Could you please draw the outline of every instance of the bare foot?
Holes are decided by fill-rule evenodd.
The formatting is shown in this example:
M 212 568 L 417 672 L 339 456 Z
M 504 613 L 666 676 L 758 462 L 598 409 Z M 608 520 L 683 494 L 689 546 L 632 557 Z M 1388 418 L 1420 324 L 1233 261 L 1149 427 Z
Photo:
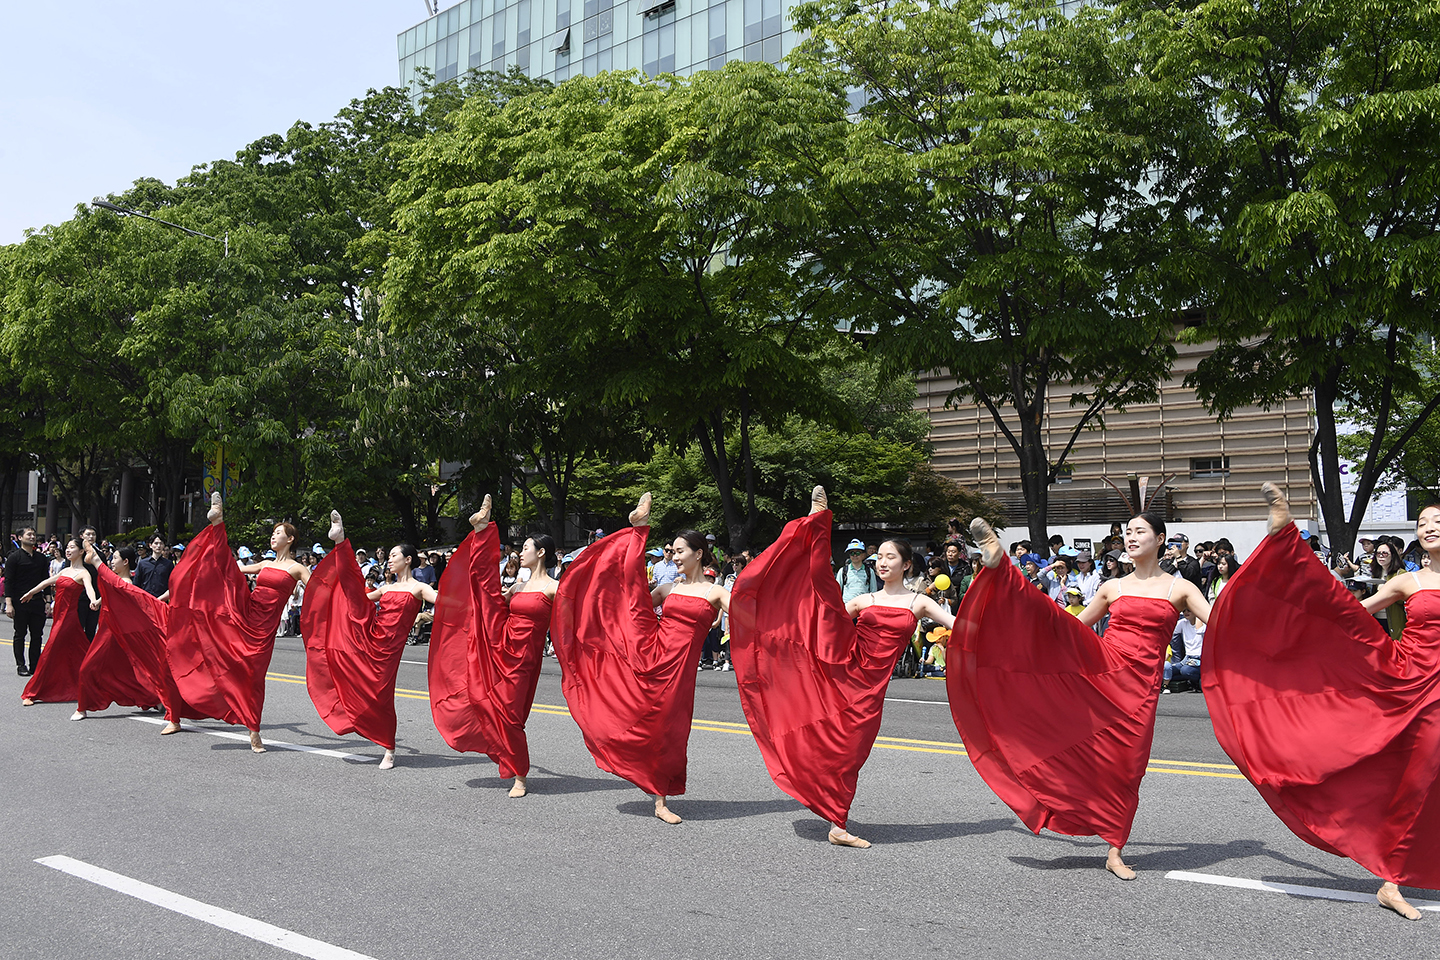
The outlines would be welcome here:
M 86 712 L 82 710 L 76 710 L 69 719 L 72 721 L 78 721 L 86 719 Z
M 250 730 L 249 736 L 252 752 L 259 753 L 264 753 L 266 750 L 258 730 Z
M 336 544 L 342 543 L 345 538 L 342 519 L 338 511 L 332 510 L 330 515 L 331 519 L 331 525 L 328 534 L 329 539 Z
M 828 497 L 822 485 L 816 485 L 812 491 L 810 515 L 813 515 L 828 509 Z
M 1004 558 L 1004 554 L 999 540 L 992 527 L 983 518 L 977 517 L 970 522 L 970 533 L 977 546 L 982 552 L 982 562 L 985 567 L 993 569 L 999 566 Z
M 1293 521 L 1288 501 L 1276 484 L 1267 481 L 1262 486 L 1261 491 L 1269 507 L 1269 511 L 1267 519 L 1267 535 L 1273 535 L 1281 531 Z
M 1130 881 L 1136 879 L 1137 875 L 1135 871 L 1125 864 L 1121 856 L 1120 848 L 1111 846 L 1108 853 L 1105 868 L 1122 880 Z
M 492 500 L 491 495 L 486 494 L 482 502 L 481 508 L 468 519 L 475 532 L 480 533 L 489 524 L 492 508 Z
M 34 699 L 26 698 L 22 698 L 22 706 L 30 706 L 34 705 L 35 701 Z
M 838 826 L 832 826 L 828 834 L 828 842 L 833 845 L 864 849 L 872 847 L 869 842 L 853 835 L 843 828 Z
M 518 798 L 526 796 L 527 792 L 525 777 L 517 777 L 508 795 L 511 798 Z
M 166 725 L 160 732 L 160 735 L 169 735 L 181 732 L 181 726 L 178 722 L 170 721 Z
M 378 769 L 385 770 L 392 769 L 395 765 L 395 755 L 393 749 L 387 749 L 379 765 Z
M 223 511 L 221 494 L 217 491 L 211 494 L 211 504 L 207 514 L 207 519 L 211 525 L 216 525 L 223 522 Z
M 656 796 L 655 801 L 655 816 L 668 824 L 678 824 L 682 822 L 682 818 L 671 811 L 666 804 L 666 798 L 663 796 Z
M 653 499 L 651 493 L 647 492 L 640 497 L 636 509 L 629 514 L 629 522 L 634 527 L 649 526 L 649 521 Z
M 1382 907 L 1392 910 L 1408 920 L 1417 921 L 1421 919 L 1421 912 L 1408 903 L 1400 892 L 1398 886 L 1392 882 L 1385 882 L 1377 893 L 1377 900 Z

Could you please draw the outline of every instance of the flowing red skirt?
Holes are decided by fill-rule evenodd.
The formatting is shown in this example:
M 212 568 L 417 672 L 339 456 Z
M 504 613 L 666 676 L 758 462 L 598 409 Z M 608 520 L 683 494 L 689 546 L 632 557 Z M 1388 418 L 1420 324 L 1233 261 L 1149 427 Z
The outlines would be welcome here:
M 98 591 L 102 601 L 97 632 L 80 667 L 78 709 L 84 711 L 104 710 L 113 703 L 124 706 L 148 707 L 159 705 L 162 699 L 157 689 L 145 679 L 149 674 L 137 669 L 116 628 L 118 618 L 144 609 L 125 601 L 121 579 L 103 562 L 98 569 Z M 157 625 L 154 618 L 142 611 L 139 620 L 131 624 L 131 628 L 155 630 Z M 158 634 L 163 643 L 163 625 Z M 139 589 L 127 583 L 133 591 Z
M 306 686 L 321 718 L 338 736 L 354 732 L 387 749 L 394 750 L 396 734 L 395 685 L 405 644 L 420 608 L 420 601 L 411 593 L 395 590 L 384 593 L 377 604 L 368 598 L 365 580 L 348 539 L 331 551 L 315 568 L 305 590 L 300 629 L 306 646 Z
M 172 576 L 167 655 L 179 693 L 199 714 L 258 730 L 264 702 L 266 672 L 273 652 L 275 636 L 287 600 L 294 591 L 296 580 L 284 570 L 269 566 L 260 572 L 253 593 L 230 553 L 223 523 L 209 526 L 192 540 Z
M 896 661 L 913 636 L 916 619 L 908 609 L 870 606 L 852 623 L 830 567 L 830 511 L 789 522 L 778 541 L 742 572 L 732 592 L 730 609 L 731 649 L 743 709 L 772 779 L 780 789 L 826 820 L 845 827 L 860 770 L 871 751 L 881 723 L 884 698 Z
M 1348 857 L 1384 880 L 1440 890 L 1440 633 L 1440 590 L 1422 590 L 1409 598 L 1405 630 L 1397 643 L 1305 546 L 1293 526 L 1266 539 L 1219 596 L 1207 632 L 1203 685 L 1218 741 L 1276 814 L 1297 836 L 1320 849 Z
M 992 789 L 1036 834 L 1043 828 L 1071 836 L 1097 835 L 1114 846 L 1123 846 L 1129 837 L 1152 742 L 1166 647 L 1179 617 L 1169 600 L 1123 596 L 1110 605 L 1111 619 L 1102 638 L 1027 582 L 1012 563 L 978 573 L 962 601 L 947 652 L 947 685 L 952 715 L 975 769 Z
M 167 719 L 176 722 L 183 718 L 199 718 L 205 715 L 185 702 L 175 684 L 166 654 L 166 636 L 170 607 L 135 585 L 119 577 L 103 564 L 99 569 L 99 591 L 102 598 L 100 625 L 95 644 L 99 644 L 107 632 L 127 658 L 136 684 L 155 695 L 145 703 L 133 704 L 143 706 L 159 702 L 165 707 Z M 88 688 L 82 673 L 82 696 L 89 698 Z
M 557 595 L 552 637 L 563 675 L 562 688 L 571 712 L 598 767 L 623 778 L 651 794 L 673 796 L 685 793 L 688 737 L 691 724 L 699 652 L 716 614 L 713 606 L 703 597 L 672 595 L 666 598 L 663 617 L 658 623 L 652 608 L 643 557 L 648 526 L 619 531 L 588 547 L 564 574 Z
M 428 665 L 429 689 L 434 722 L 448 744 L 458 751 L 483 753 L 499 765 L 500 777 L 527 776 L 530 764 L 525 727 L 534 700 L 552 608 L 551 600 L 541 592 L 518 592 L 507 602 L 500 587 L 500 551 L 497 527 L 492 522 L 478 535 L 472 532 L 450 557 L 444 574 L 431 635 Z
M 79 581 L 69 577 L 63 577 L 56 583 L 51 632 L 34 667 L 34 673 L 23 690 L 22 698 L 46 702 L 78 701 L 80 689 L 80 669 L 90 644 L 77 610 L 80 598 L 85 596 L 84 588 Z

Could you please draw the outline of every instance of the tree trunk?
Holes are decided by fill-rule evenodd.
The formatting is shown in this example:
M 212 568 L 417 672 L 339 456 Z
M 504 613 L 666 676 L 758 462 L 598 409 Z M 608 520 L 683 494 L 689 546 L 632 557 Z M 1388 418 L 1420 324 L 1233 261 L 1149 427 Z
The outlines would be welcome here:
M 1028 535 L 1033 551 L 1048 558 L 1048 497 L 1049 465 L 1048 453 L 1040 429 L 1040 423 L 1043 416 L 1043 402 L 1036 400 L 1031 411 L 1020 411 L 1020 457 L 1022 493 L 1024 497 Z
M 1337 430 L 1334 406 L 1337 394 L 1336 386 L 1339 370 L 1333 367 L 1313 386 L 1316 412 L 1316 436 L 1310 451 L 1311 475 L 1331 549 L 1348 555 L 1352 552 L 1358 528 L 1358 518 L 1363 516 L 1363 508 L 1357 515 L 1357 522 L 1352 527 L 1346 515 L 1340 471 Z

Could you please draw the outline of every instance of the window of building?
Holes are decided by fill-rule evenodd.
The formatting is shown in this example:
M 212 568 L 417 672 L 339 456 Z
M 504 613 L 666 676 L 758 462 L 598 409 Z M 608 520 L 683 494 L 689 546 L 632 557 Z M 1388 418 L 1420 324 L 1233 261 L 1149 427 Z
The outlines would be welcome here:
M 530 0 L 519 0 L 514 9 L 514 13 L 517 20 L 517 49 L 523 48 L 531 42 L 531 8 Z
M 472 68 L 480 67 L 485 59 L 482 34 L 483 24 L 477 22 L 470 27 L 470 34 L 468 66 Z
M 644 17 L 642 52 L 645 72 L 650 76 L 666 73 L 673 73 L 675 69 L 675 6 L 672 0 L 664 4 L 641 11 Z
M 1191 479 L 1208 479 L 1228 477 L 1230 472 L 1229 460 L 1228 456 L 1207 458 L 1192 458 L 1191 463 Z
M 493 18 L 493 39 L 491 56 L 495 59 L 503 59 L 506 51 L 505 35 L 506 27 L 506 10 L 502 8 L 497 10 Z
M 780 0 L 744 0 L 744 40 L 746 44 L 756 43 L 770 37 L 776 37 L 780 34 L 782 25 L 782 12 Z
M 558 0 L 556 14 L 556 31 L 563 30 L 570 26 L 571 16 L 570 3 L 566 0 Z
M 728 50 L 726 6 L 725 0 L 721 0 L 710 5 L 708 15 L 709 37 L 708 56 L 712 58 L 723 58 Z M 716 66 L 712 63 L 712 70 Z

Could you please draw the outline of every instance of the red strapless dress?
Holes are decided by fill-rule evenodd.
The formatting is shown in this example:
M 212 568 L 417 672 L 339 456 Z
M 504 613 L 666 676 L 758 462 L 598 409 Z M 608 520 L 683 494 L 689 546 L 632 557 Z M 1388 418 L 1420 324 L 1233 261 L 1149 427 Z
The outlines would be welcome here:
M 167 655 L 179 693 L 199 714 L 258 730 L 264 702 L 266 672 L 273 653 L 275 636 L 286 602 L 295 589 L 296 579 L 282 569 L 267 566 L 259 574 L 253 592 L 230 554 L 223 523 L 209 526 L 192 540 L 172 576 Z
M 124 706 L 151 707 L 161 703 L 161 697 L 156 687 L 146 681 L 148 674 L 137 667 L 122 642 L 116 627 L 117 617 L 141 611 L 140 619 L 132 624 L 132 628 L 157 630 L 157 623 L 148 612 L 123 598 L 124 587 L 148 595 L 119 577 L 103 562 L 98 569 L 98 591 L 102 601 L 96 634 L 80 667 L 78 709 L 85 711 L 105 710 L 111 703 Z M 158 626 L 158 635 L 163 644 L 163 626 Z
M 1111 617 L 1104 637 L 1098 636 L 1029 583 L 1010 562 L 981 570 L 963 598 L 947 652 L 947 687 L 952 715 L 976 770 L 996 794 L 1037 834 L 1042 828 L 1075 836 L 1097 835 L 1114 846 L 1125 845 L 1138 804 L 1138 789 L 1149 759 L 1166 650 L 1180 616 L 1168 599 L 1121 596 L 1110 605 Z
M 338 736 L 354 732 L 387 749 L 394 750 L 398 722 L 395 709 L 395 685 L 404 646 L 422 604 L 413 594 L 395 589 L 382 594 L 378 603 L 367 598 L 368 588 L 348 539 L 336 546 L 314 569 L 307 584 L 302 607 L 301 632 L 306 647 L 306 686 L 321 718 Z
M 557 595 L 552 637 L 563 675 L 562 688 L 572 714 L 598 767 L 630 781 L 651 795 L 675 796 L 685 793 L 688 737 L 691 725 L 699 653 L 717 611 L 703 596 L 668 595 L 658 623 L 651 602 L 643 555 L 649 527 L 636 527 L 614 533 L 587 548 L 564 574 Z
M 1426 589 L 1413 594 L 1406 605 L 1406 626 L 1397 643 L 1307 548 L 1293 526 L 1265 539 L 1219 596 L 1207 631 L 1203 685 L 1218 741 L 1275 812 L 1298 837 L 1323 850 L 1348 857 L 1386 881 L 1440 890 L 1440 636 L 1440 590 Z
M 167 719 L 176 722 L 183 718 L 198 718 L 206 716 L 185 702 L 175 684 L 166 654 L 166 636 L 170 607 L 102 565 L 99 569 L 99 592 L 102 598 L 99 630 L 91 650 L 109 636 L 127 659 L 138 688 L 152 695 L 145 703 L 132 703 L 111 697 L 114 702 L 128 702 L 142 706 L 159 702 L 165 707 Z M 96 709 L 83 704 L 91 696 L 87 675 L 82 667 L 82 709 Z
M 86 596 L 84 588 L 79 581 L 63 575 L 56 583 L 52 627 L 33 672 L 22 693 L 22 698 L 46 702 L 78 701 L 80 689 L 80 669 L 90 644 L 79 616 L 77 606 L 81 598 Z
M 434 722 L 447 743 L 458 751 L 483 753 L 499 765 L 500 777 L 527 776 L 530 764 L 525 728 L 536 691 L 552 609 L 551 600 L 540 592 L 517 592 L 506 602 L 500 584 L 500 548 L 496 524 L 491 523 L 478 535 L 472 532 L 450 557 L 444 573 L 431 634 L 428 664 L 429 691 Z
M 742 706 L 771 777 L 782 790 L 831 823 L 845 827 L 860 769 L 871 751 L 881 723 L 884 697 L 896 661 L 913 636 L 916 618 L 907 608 L 872 606 L 862 610 L 856 622 L 849 618 L 829 563 L 831 512 L 825 511 L 788 523 L 780 538 L 741 574 L 733 589 L 730 604 L 731 648 Z

